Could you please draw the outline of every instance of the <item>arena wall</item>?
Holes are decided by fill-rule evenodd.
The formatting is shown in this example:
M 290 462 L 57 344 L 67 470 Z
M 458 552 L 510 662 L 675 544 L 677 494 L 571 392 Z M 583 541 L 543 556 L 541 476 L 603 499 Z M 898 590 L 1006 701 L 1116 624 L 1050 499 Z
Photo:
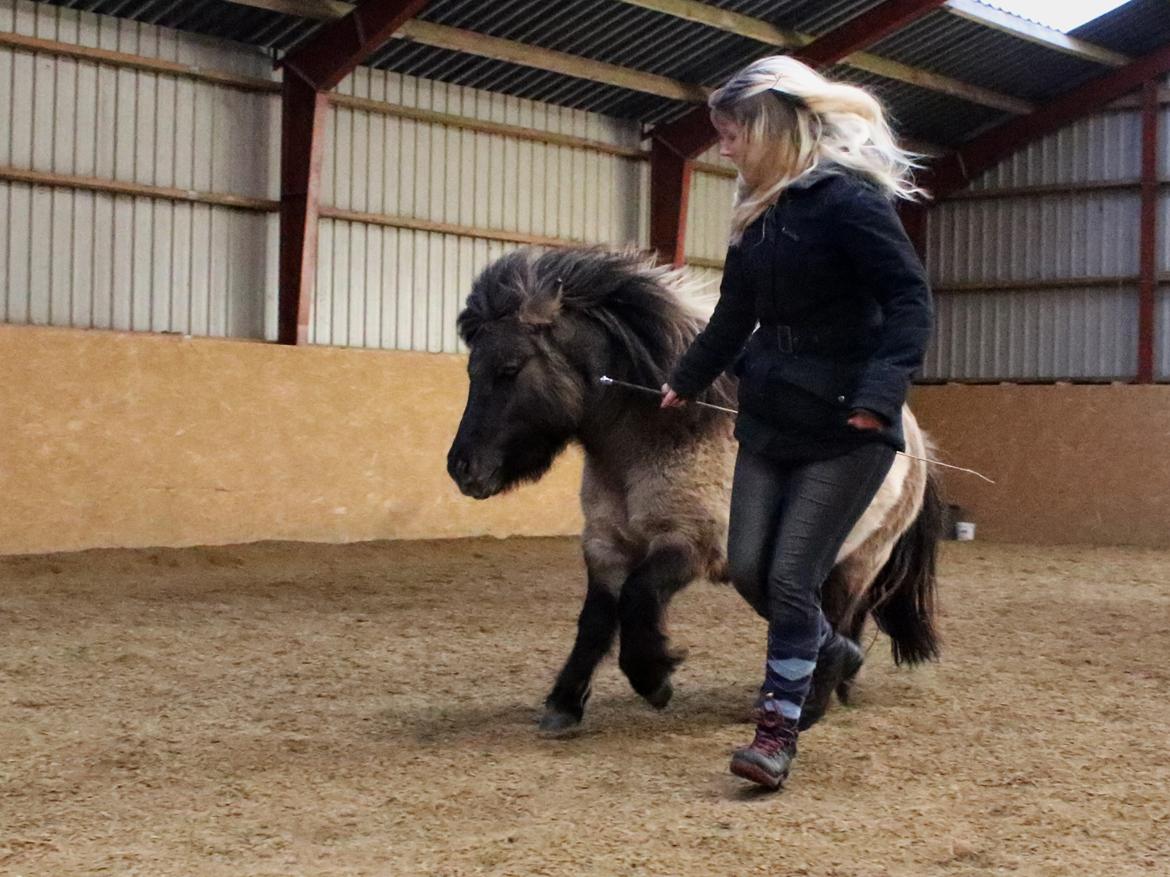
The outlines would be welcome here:
M 147 334 L 0 326 L 0 483 L 0 553 L 48 552 L 96 547 L 219 544 L 273 539 L 336 542 L 382 539 L 571 534 L 579 531 L 579 455 L 569 454 L 542 483 L 484 503 L 460 496 L 445 473 L 445 456 L 465 399 L 464 359 L 460 356 L 318 347 L 290 348 L 251 342 Z M 998 481 L 995 487 L 954 472 L 945 476 L 945 493 L 977 523 L 978 540 L 1170 546 L 1170 386 L 987 386 L 917 386 L 912 403 L 940 445 L 943 460 L 978 469 Z
M 318 347 L 291 348 L 252 342 L 47 328 L 0 327 L 0 497 L 0 553 L 50 552 L 98 547 L 177 546 L 275 540 L 343 542 L 373 539 L 564 534 L 579 531 L 579 461 L 570 454 L 541 483 L 483 503 L 462 497 L 445 472 L 445 456 L 459 419 L 466 392 L 465 360 L 460 356 Z

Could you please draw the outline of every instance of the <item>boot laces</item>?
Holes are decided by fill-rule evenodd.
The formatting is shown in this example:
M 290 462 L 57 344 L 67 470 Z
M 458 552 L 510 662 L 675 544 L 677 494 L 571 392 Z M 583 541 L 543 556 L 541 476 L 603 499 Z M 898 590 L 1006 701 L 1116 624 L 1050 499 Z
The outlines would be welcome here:
M 798 732 L 796 722 L 787 719 L 776 712 L 757 710 L 757 725 L 754 739 L 750 748 L 760 751 L 770 757 L 774 756 L 782 750 L 795 750 Z

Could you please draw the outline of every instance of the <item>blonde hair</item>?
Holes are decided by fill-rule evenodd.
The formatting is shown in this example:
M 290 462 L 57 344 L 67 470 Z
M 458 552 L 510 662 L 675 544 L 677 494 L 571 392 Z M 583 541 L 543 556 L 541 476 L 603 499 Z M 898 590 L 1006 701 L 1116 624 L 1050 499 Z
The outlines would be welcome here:
M 802 62 L 787 56 L 772 56 L 755 61 L 710 95 L 708 104 L 714 120 L 727 120 L 742 128 L 745 147 L 731 229 L 731 243 L 737 243 L 747 227 L 773 204 L 788 185 L 825 162 L 834 162 L 869 179 L 892 198 L 915 200 L 926 194 L 912 182 L 911 173 L 921 156 L 897 146 L 879 100 L 862 88 L 830 80 Z

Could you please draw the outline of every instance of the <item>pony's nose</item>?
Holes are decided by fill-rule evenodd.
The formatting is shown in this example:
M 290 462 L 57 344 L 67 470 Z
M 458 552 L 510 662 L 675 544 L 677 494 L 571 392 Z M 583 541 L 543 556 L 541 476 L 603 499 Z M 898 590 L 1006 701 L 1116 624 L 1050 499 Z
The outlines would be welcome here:
M 453 451 L 448 458 L 448 470 L 449 474 L 455 482 L 461 486 L 466 485 L 470 472 L 470 463 L 465 455 Z

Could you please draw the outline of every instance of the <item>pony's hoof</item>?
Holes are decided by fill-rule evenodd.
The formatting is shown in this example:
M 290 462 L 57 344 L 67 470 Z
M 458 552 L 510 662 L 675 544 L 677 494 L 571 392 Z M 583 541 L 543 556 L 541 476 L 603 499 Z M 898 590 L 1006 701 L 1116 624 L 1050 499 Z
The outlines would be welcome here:
M 567 735 L 577 730 L 580 724 L 581 719 L 569 713 L 547 708 L 539 722 L 539 731 L 543 734 L 551 736 Z
M 845 704 L 849 703 L 853 688 L 859 674 L 860 666 L 847 669 L 846 674 L 836 687 L 835 692 L 840 703 Z
M 673 687 L 671 681 L 667 680 L 662 683 L 652 692 L 645 696 L 646 701 L 657 710 L 662 710 L 668 705 L 672 698 L 673 694 Z
M 820 648 L 810 687 L 799 723 L 800 731 L 807 730 L 821 720 L 829 708 L 834 691 L 840 694 L 843 686 L 847 687 L 857 675 L 864 662 L 864 656 L 856 642 L 839 633 L 834 633 Z
M 854 686 L 855 678 L 851 678 L 842 681 L 837 687 L 835 692 L 840 703 L 845 705 L 849 704 L 852 691 Z
M 820 721 L 823 717 L 824 711 L 803 710 L 798 723 L 798 729 L 802 732 L 807 730 Z

